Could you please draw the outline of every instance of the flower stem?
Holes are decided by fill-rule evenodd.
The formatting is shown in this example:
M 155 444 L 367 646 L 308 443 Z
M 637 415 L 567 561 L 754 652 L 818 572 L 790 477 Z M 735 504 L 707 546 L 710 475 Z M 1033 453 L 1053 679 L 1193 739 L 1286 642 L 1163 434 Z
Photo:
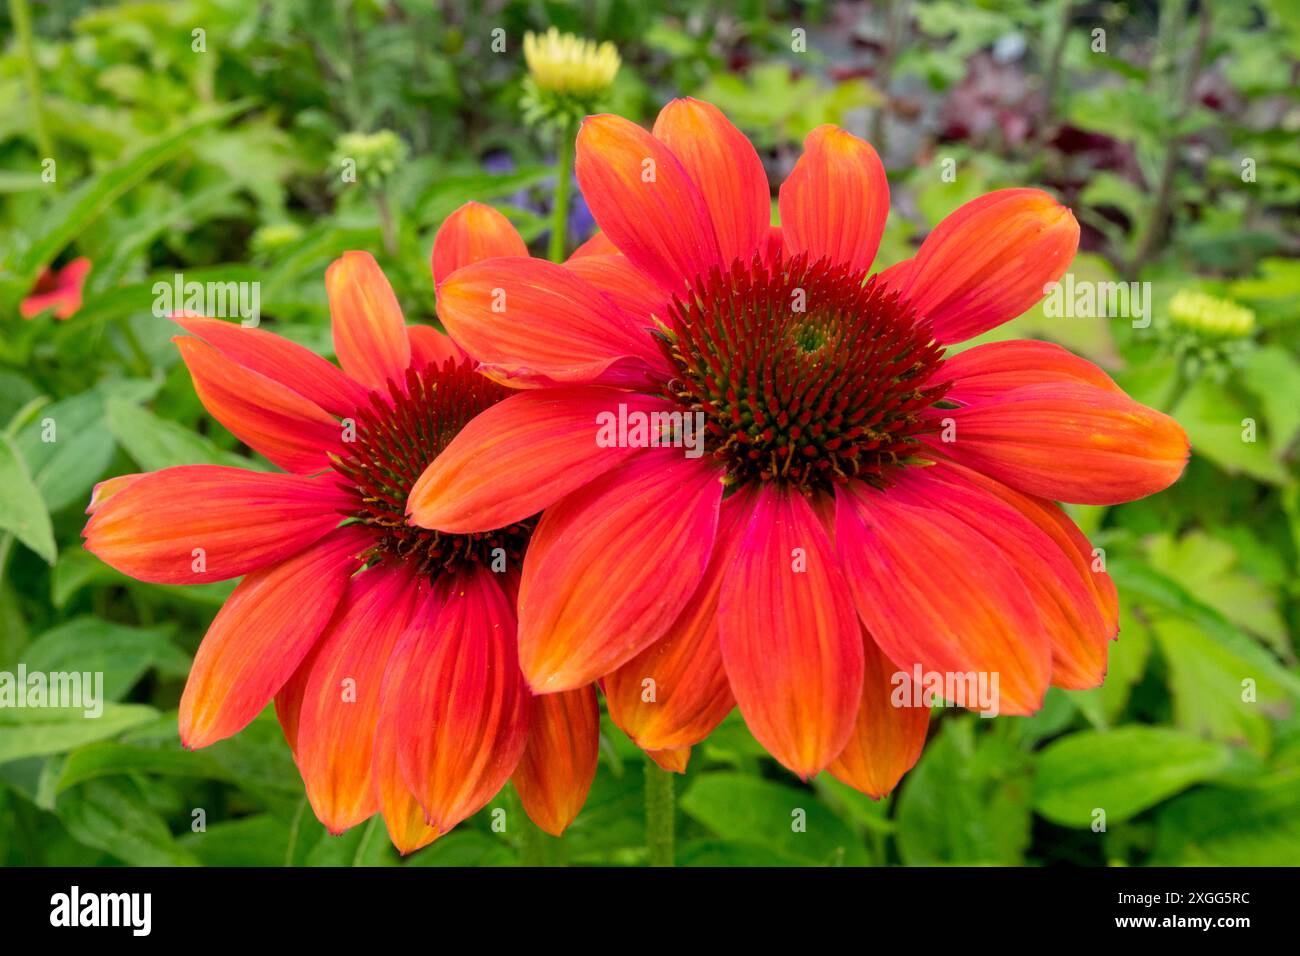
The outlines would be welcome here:
M 33 134 L 42 158 L 53 158 L 54 153 L 53 142 L 49 134 L 45 118 L 39 69 L 35 54 L 30 10 L 27 0 L 10 0 L 9 4 L 19 48 L 22 53 L 23 69 L 31 103 Z
M 556 159 L 557 177 L 548 254 L 552 262 L 563 262 L 567 249 L 567 219 L 570 201 L 570 184 L 574 155 L 574 135 L 571 123 L 565 122 L 559 130 L 557 160 Z
M 645 767 L 646 837 L 650 867 L 670 867 L 674 865 L 674 822 L 675 806 L 673 774 L 648 762 Z

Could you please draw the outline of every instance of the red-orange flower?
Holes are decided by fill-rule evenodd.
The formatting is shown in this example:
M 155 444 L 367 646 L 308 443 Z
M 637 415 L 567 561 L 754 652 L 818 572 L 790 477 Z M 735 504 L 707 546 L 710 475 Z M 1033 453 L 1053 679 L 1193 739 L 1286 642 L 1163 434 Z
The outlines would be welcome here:
M 393 841 L 404 853 L 426 844 L 487 803 L 512 775 L 527 812 L 544 830 L 560 833 L 577 814 L 596 769 L 599 712 L 592 686 L 534 699 L 517 664 L 515 609 L 519 566 L 534 524 L 529 515 L 475 534 L 440 533 L 406 524 L 405 500 L 416 478 L 466 422 L 504 397 L 506 389 L 479 374 L 450 339 L 430 327 L 405 325 L 397 300 L 371 255 L 350 251 L 332 265 L 326 276 L 339 367 L 273 333 L 194 316 L 175 317 L 190 336 L 175 339 L 206 409 L 240 439 L 289 473 L 275 474 L 212 466 L 188 466 L 112 479 L 96 487 L 85 532 L 86 547 L 112 566 L 141 580 L 179 585 L 244 577 L 214 620 L 199 649 L 179 709 L 180 734 L 187 747 L 203 747 L 240 731 L 273 699 L 317 817 L 335 833 L 382 811 Z
M 889 705 L 900 673 L 999 675 L 999 710 L 1024 715 L 1039 708 L 1047 686 L 1086 687 L 1100 683 L 1118 618 L 1114 588 L 1084 537 L 1053 501 L 1111 503 L 1152 494 L 1180 476 L 1188 451 L 1184 431 L 1168 417 L 1132 401 L 1098 368 L 1046 342 L 1008 342 L 948 355 L 946 348 L 1025 312 L 1070 265 L 1079 233 L 1072 214 L 1038 189 L 1001 190 L 968 203 L 939 225 L 910 260 L 869 276 L 889 208 L 888 180 L 871 145 L 831 125 L 815 129 L 780 195 L 781 228 L 770 227 L 770 192 L 760 160 L 747 139 L 710 104 L 680 99 L 664 108 L 651 133 L 615 116 L 590 116 L 577 137 L 577 174 L 606 251 L 562 266 L 511 256 L 475 262 L 439 282 L 439 313 L 452 337 L 497 378 L 524 389 L 474 419 L 420 478 L 408 502 L 414 523 L 464 534 L 544 511 L 524 564 L 519 601 L 521 667 L 535 692 L 562 692 L 603 678 L 611 715 L 646 750 L 676 751 L 703 739 L 736 701 L 754 736 L 782 763 L 804 777 L 824 768 L 871 795 L 886 793 L 918 757 L 926 733 L 926 709 Z M 597 422 L 614 413 L 660 415 L 647 433 L 603 448 Z M 703 455 L 694 458 L 672 445 L 693 420 L 703 423 Z
M 48 309 L 53 309 L 56 319 L 68 319 L 80 309 L 82 304 L 84 284 L 92 266 L 91 260 L 85 257 L 77 257 L 58 270 L 47 268 L 42 272 L 30 294 L 20 304 L 20 314 L 27 319 L 31 319 Z

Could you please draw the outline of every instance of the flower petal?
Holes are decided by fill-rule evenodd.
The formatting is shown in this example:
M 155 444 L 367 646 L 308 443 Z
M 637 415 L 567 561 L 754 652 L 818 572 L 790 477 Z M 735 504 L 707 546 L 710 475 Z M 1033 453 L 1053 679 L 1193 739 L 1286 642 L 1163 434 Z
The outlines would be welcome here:
M 1071 212 L 1046 193 L 1035 189 L 1007 189 L 995 191 L 968 202 L 940 222 L 924 241 L 908 269 L 893 274 L 898 284 L 891 283 L 920 315 L 930 320 L 937 340 L 946 343 L 963 341 L 1019 316 L 1045 296 L 1044 287 L 1060 278 L 1074 259 L 1080 230 Z
M 565 263 L 570 265 L 576 260 L 587 256 L 594 255 L 620 254 L 618 249 L 603 232 L 597 230 L 589 239 L 584 242 L 574 251 Z
M 1051 672 L 1051 649 L 1018 574 L 995 545 L 960 520 L 935 508 L 922 508 L 900 502 L 900 496 L 855 481 L 836 490 L 836 549 L 861 619 L 878 646 L 899 669 L 911 673 L 915 666 L 944 675 L 998 675 L 999 711 L 1022 716 L 1039 709 Z
M 620 406 L 647 415 L 657 411 L 671 412 L 671 405 L 660 397 L 586 386 L 520 391 L 484 411 L 469 422 L 426 469 L 411 490 L 407 505 L 411 523 L 448 532 L 463 533 L 494 530 L 528 518 L 634 455 L 639 449 L 632 447 L 601 447 L 598 443 L 602 415 L 617 415 Z
M 894 789 L 901 778 L 918 760 L 925 743 L 930 714 L 929 708 L 910 706 L 912 700 L 897 701 L 895 691 L 899 687 L 898 670 L 868 636 L 864 634 L 865 674 L 860 704 L 854 728 L 844 749 L 826 769 L 836 778 L 875 799 L 880 799 Z
M 690 746 L 672 749 L 652 751 L 646 751 L 646 755 L 662 770 L 673 773 L 684 774 L 687 768 L 691 752 Z
M 196 393 L 209 413 L 244 443 L 286 470 L 305 474 L 323 470 L 330 465 L 329 452 L 338 446 L 342 435 L 339 422 L 312 401 L 274 380 L 238 364 L 197 338 L 176 337 L 175 342 L 192 377 Z
M 92 516 L 109 500 L 118 493 L 124 490 L 141 478 L 145 477 L 146 473 L 130 473 L 103 480 L 95 484 L 85 513 Z
M 566 263 L 565 267 L 605 294 L 624 315 L 626 324 L 645 333 L 656 327 L 655 318 L 665 318 L 667 308 L 667 300 L 662 290 L 622 255 L 590 255 Z
M 438 313 L 449 333 L 472 357 L 494 371 L 526 380 L 537 377 L 557 383 L 644 384 L 649 360 L 663 364 L 651 337 L 631 323 L 612 301 L 566 267 L 537 259 L 499 258 L 472 264 L 450 275 L 439 288 Z
M 1069 382 L 1081 383 L 1114 392 L 1121 391 L 1111 378 L 1096 365 L 1053 343 L 1042 341 L 1016 340 L 979 345 L 946 358 L 929 384 L 936 385 L 944 381 L 952 383 L 944 398 L 970 405 L 998 399 L 1011 390 L 1029 385 Z
M 912 505 L 940 510 L 955 517 L 996 546 L 1021 578 L 1027 600 L 1031 601 L 1052 649 L 1052 684 L 1069 689 L 1081 689 L 1098 686 L 1106 673 L 1108 645 L 1119 628 L 1116 614 L 1070 536 L 1048 516 L 1041 513 L 1041 505 L 987 477 L 953 463 L 940 461 L 927 468 L 910 469 L 891 492 Z
M 742 715 L 754 736 L 778 761 L 806 780 L 841 753 L 853 728 L 859 705 L 864 664 L 861 630 L 824 526 L 803 494 L 793 488 L 766 485 L 758 492 L 738 554 L 721 591 L 718 619 L 722 653 L 730 683 Z
M 440 831 L 426 822 L 424 811 L 402 778 L 398 764 L 397 740 L 395 727 L 397 714 L 394 709 L 383 709 L 376 728 L 373 758 L 373 774 L 377 799 L 390 839 L 401 854 L 405 855 L 431 843 L 441 835 Z
M 418 369 L 431 364 L 441 366 L 449 359 L 459 362 L 465 360 L 466 356 L 463 350 L 452 341 L 449 336 L 430 326 L 420 325 L 410 325 L 407 329 L 411 350 L 411 367 Z
M 395 711 L 398 766 L 432 827 L 445 832 L 486 804 L 513 774 L 527 742 L 529 701 L 516 656 L 514 612 L 494 574 L 478 568 L 434 585 L 443 595 L 437 616 L 410 629 L 397 645 L 385 687 L 385 706 Z
M 685 458 L 680 449 L 648 449 L 548 508 L 532 537 L 524 565 L 519 600 L 521 666 L 534 692 L 542 693 L 583 687 L 619 666 L 665 634 L 699 582 L 713 544 L 722 490 L 718 469 L 702 460 Z
M 169 468 L 141 476 L 97 506 L 83 533 L 86 548 L 112 567 L 139 580 L 165 584 L 198 584 L 234 578 L 290 557 L 334 529 L 342 520 L 339 512 L 350 500 L 331 477 L 313 479 L 217 466 L 197 465 Z
M 400 306 L 387 279 L 373 257 L 368 252 L 348 251 L 330 265 L 326 273 L 326 287 L 329 300 L 335 351 L 345 372 L 370 389 L 387 393 L 389 381 L 402 385 L 411 357 L 410 345 Z
M 576 817 L 585 801 L 596 771 L 599 747 L 600 710 L 594 686 L 574 690 L 531 697 L 527 746 L 511 779 L 531 820 L 544 831 L 558 837 Z
M 878 249 L 889 210 L 889 185 L 882 162 L 870 144 L 833 125 L 820 125 L 805 138 L 804 152 L 779 191 L 779 205 L 785 250 L 789 254 L 806 253 L 811 262 L 827 256 L 832 262 L 865 272 L 870 266 Z
M 771 190 L 761 161 L 751 142 L 712 104 L 688 97 L 672 100 L 660 112 L 653 128 L 653 136 L 666 144 L 685 168 L 702 195 L 712 221 L 723 264 L 738 259 L 749 261 L 762 244 L 771 221 Z
M 346 587 L 351 574 L 361 566 L 356 557 L 370 545 L 372 536 L 354 527 L 341 527 L 294 557 L 253 572 L 243 579 L 215 617 L 198 650 L 181 700 L 178 720 L 181 739 L 186 748 L 203 747 L 241 731 L 271 700 L 299 666 L 329 620 Z
M 501 256 L 528 257 L 527 246 L 515 227 L 502 213 L 490 206 L 472 201 L 461 206 L 444 221 L 435 235 L 431 262 L 435 285 L 440 285 L 445 278 L 458 269 L 473 262 Z
M 721 505 L 716 539 L 703 578 L 666 634 L 601 681 L 611 719 L 644 750 L 664 750 L 690 746 L 704 740 L 735 706 L 722 658 L 716 613 L 722 586 L 738 550 L 752 507 L 751 496 L 741 493 L 725 499 Z
M 283 385 L 326 411 L 339 416 L 351 415 L 367 402 L 368 390 L 350 378 L 334 365 L 313 352 L 281 336 L 259 328 L 247 328 L 231 323 L 189 314 L 173 314 L 172 319 L 187 331 L 203 340 L 233 362 Z
M 1181 476 L 1189 453 L 1188 437 L 1173 418 L 1134 401 L 1121 392 L 1068 380 L 1049 384 L 1029 385 L 1003 393 L 997 400 L 941 412 L 952 421 L 951 441 L 942 442 L 943 434 L 927 437 L 944 455 L 1027 493 L 1051 499 L 1084 504 L 1113 504 L 1137 499 L 1165 489 Z
M 379 565 L 353 577 L 336 613 L 319 640 L 296 716 L 296 759 L 306 785 L 307 796 L 318 818 L 335 835 L 373 815 L 380 808 L 373 777 L 373 758 L 376 728 L 382 706 L 385 669 L 399 637 L 416 623 L 419 606 L 417 580 L 404 566 Z
M 715 266 L 725 266 L 706 202 L 684 165 L 667 145 L 626 119 L 606 114 L 586 117 L 577 137 L 575 172 L 583 194 L 600 229 L 631 262 L 654 279 L 669 295 L 683 292 L 685 284 Z

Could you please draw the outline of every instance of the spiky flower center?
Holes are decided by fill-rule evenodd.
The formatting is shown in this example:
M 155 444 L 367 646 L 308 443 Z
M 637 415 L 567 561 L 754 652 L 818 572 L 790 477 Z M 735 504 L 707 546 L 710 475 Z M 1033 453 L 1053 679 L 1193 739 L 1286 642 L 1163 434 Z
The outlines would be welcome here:
M 344 514 L 375 531 L 375 544 L 365 558 L 375 561 L 389 559 L 404 561 L 430 577 L 468 565 L 480 564 L 496 570 L 519 567 L 535 518 L 494 531 L 469 534 L 449 534 L 408 524 L 405 507 L 410 490 L 425 469 L 471 419 L 506 396 L 509 390 L 476 372 L 472 362 L 447 359 L 441 366 L 434 364 L 406 371 L 405 390 L 390 381 L 388 395 L 372 391 L 369 408 L 357 410 L 354 433 L 344 432 L 343 453 L 334 456 L 334 466 L 346 488 L 355 493 L 356 505 Z
M 810 263 L 804 256 L 764 263 L 757 256 L 749 263 L 738 261 L 725 273 L 717 270 L 692 282 L 687 293 L 671 303 L 660 343 L 677 373 L 666 392 L 683 411 L 704 413 L 707 451 L 725 463 L 730 484 L 754 480 L 787 482 L 807 492 L 855 477 L 880 485 L 910 456 L 919 436 L 938 427 L 920 414 L 941 399 L 947 385 L 928 384 L 942 361 L 942 347 L 934 342 L 930 327 L 872 277 L 824 259 Z

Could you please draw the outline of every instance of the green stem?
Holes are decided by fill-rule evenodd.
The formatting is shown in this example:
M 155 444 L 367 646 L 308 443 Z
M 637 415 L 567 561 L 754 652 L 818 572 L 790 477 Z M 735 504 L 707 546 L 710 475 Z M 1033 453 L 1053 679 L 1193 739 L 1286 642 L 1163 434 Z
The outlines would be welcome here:
M 393 215 L 385 193 L 381 189 L 375 191 L 375 201 L 381 228 L 382 241 L 385 251 L 389 257 L 395 257 L 398 251 L 397 238 L 397 232 Z
M 42 158 L 54 158 L 53 142 L 49 134 L 45 118 L 39 69 L 35 54 L 30 10 L 27 0 L 10 0 L 10 9 L 19 47 L 22 52 L 23 68 L 31 104 L 34 137 Z
M 645 769 L 646 827 L 646 838 L 650 867 L 670 867 L 674 865 L 674 821 L 675 807 L 673 774 L 647 762 Z
M 565 123 L 560 130 L 556 164 L 557 172 L 557 179 L 548 254 L 553 262 L 563 262 L 567 249 L 567 219 L 570 201 L 570 181 L 572 173 L 574 153 L 574 135 L 570 124 Z

